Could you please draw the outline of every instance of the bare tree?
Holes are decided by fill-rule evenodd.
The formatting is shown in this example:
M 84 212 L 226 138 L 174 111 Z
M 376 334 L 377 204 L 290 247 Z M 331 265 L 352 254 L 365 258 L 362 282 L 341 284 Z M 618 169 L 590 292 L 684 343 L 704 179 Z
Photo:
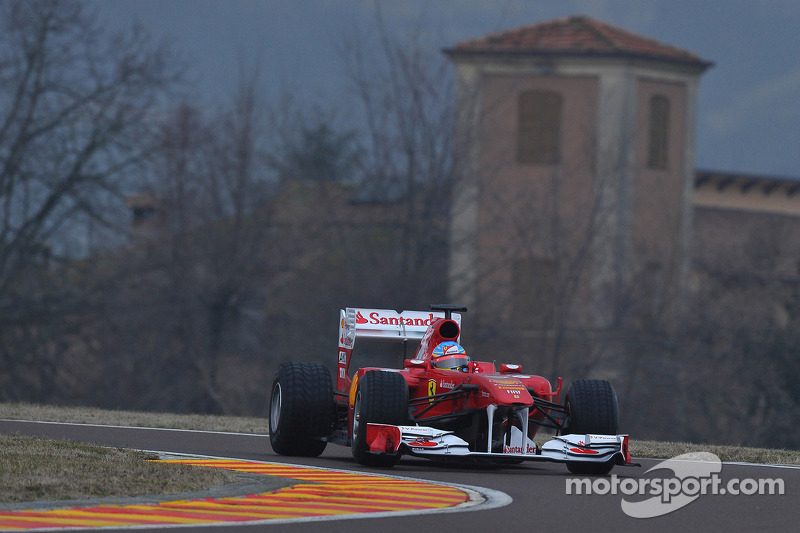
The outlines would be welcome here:
M 791 429 L 798 423 L 798 387 L 794 378 L 798 368 L 797 349 L 800 344 L 800 285 L 796 269 L 798 221 L 794 218 L 724 210 L 708 210 L 697 215 L 704 223 L 695 243 L 695 286 L 678 341 L 681 348 L 675 359 L 681 363 L 686 388 L 691 391 L 691 405 L 704 416 L 679 418 L 687 439 L 737 444 L 794 448 L 798 446 L 797 433 Z M 740 230 L 731 235 L 731 226 Z
M 109 238 L 102 231 L 115 225 L 108 212 L 109 205 L 121 206 L 120 194 L 131 174 L 152 147 L 149 120 L 158 107 L 159 100 L 178 78 L 165 48 L 151 46 L 147 36 L 139 30 L 109 36 L 82 2 L 46 0 L 23 2 L 4 0 L 0 3 L 0 222 L 0 374 L 18 390 L 31 380 L 43 388 L 38 369 L 50 366 L 30 359 L 30 354 L 47 352 L 46 341 L 58 336 L 65 322 L 47 323 L 48 318 L 67 315 L 72 301 L 52 293 L 59 290 L 58 281 L 49 271 L 55 261 L 87 253 L 86 228 L 96 231 L 98 237 Z M 19 344 L 20 335 L 30 340 L 28 344 Z
M 431 298 L 445 296 L 442 280 L 446 270 L 447 222 L 449 215 L 453 169 L 454 104 L 452 100 L 453 80 L 448 64 L 431 41 L 429 28 L 418 26 L 409 37 L 399 38 L 389 32 L 377 8 L 374 33 L 353 32 L 344 40 L 341 55 L 360 121 L 363 142 L 362 157 L 364 180 L 360 185 L 365 198 L 384 203 L 400 202 L 404 210 L 395 226 L 400 232 L 400 255 L 396 270 L 397 282 L 404 288 L 402 298 L 396 295 L 392 305 L 417 307 L 429 303 Z
M 150 194 L 163 204 L 167 216 L 163 226 L 146 240 L 116 256 L 117 269 L 125 285 L 119 289 L 128 294 L 129 307 L 111 315 L 119 335 L 106 337 L 110 350 L 137 367 L 149 368 L 140 375 L 139 387 L 149 392 L 137 403 L 142 408 L 157 408 L 160 401 L 179 411 L 228 413 L 241 407 L 229 394 L 231 385 L 220 377 L 239 361 L 251 362 L 264 344 L 263 325 L 265 290 L 274 265 L 269 260 L 274 232 L 265 206 L 267 185 L 270 180 L 265 151 L 265 121 L 263 103 L 258 100 L 257 77 L 244 80 L 229 104 L 215 116 L 206 116 L 188 104 L 181 105 L 161 127 L 159 151 L 149 167 L 151 173 Z M 138 338 L 130 333 L 126 320 L 141 327 Z

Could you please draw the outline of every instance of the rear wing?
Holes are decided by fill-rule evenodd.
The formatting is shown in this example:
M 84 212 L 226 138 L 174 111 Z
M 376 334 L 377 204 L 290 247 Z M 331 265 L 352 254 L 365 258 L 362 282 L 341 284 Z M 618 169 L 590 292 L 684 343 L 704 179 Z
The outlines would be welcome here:
M 340 346 L 351 348 L 356 338 L 368 338 L 392 341 L 421 340 L 428 328 L 435 320 L 445 317 L 445 313 L 438 311 L 406 311 L 398 312 L 393 310 L 375 309 L 349 308 L 340 311 Z M 452 313 L 452 318 L 461 326 L 461 315 L 457 313 Z M 344 344 L 345 339 L 351 341 Z
M 342 391 L 349 389 L 350 381 L 347 374 L 351 356 L 356 339 L 363 338 L 378 340 L 401 342 L 410 341 L 420 341 L 430 325 L 440 318 L 445 318 L 446 314 L 461 326 L 461 314 L 448 311 L 406 311 L 398 312 L 394 310 L 358 308 L 347 308 L 340 311 L 338 369 L 337 390 Z

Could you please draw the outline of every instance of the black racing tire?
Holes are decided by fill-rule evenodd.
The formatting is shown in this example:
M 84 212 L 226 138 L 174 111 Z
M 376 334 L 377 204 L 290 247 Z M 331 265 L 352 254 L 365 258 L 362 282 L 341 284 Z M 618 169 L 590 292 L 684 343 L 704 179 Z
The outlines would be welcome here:
M 409 396 L 407 381 L 401 375 L 395 372 L 377 371 L 367 371 L 358 381 L 357 390 L 354 402 L 354 408 L 352 434 L 352 454 L 359 464 L 368 466 L 387 467 L 393 466 L 399 461 L 400 455 L 382 455 L 370 453 L 366 440 L 366 429 L 368 423 L 379 423 L 391 425 L 407 425 L 409 418 L 408 408 Z
M 564 407 L 567 416 L 561 434 L 595 434 L 614 435 L 618 433 L 619 421 L 618 406 L 616 393 L 610 383 L 604 380 L 579 380 L 572 383 L 566 395 Z M 613 460 L 606 463 L 595 463 L 567 462 L 567 466 L 570 472 L 581 475 L 607 475 L 614 466 Z
M 308 363 L 290 363 L 282 363 L 276 372 L 272 387 L 269 414 L 269 434 L 271 446 L 275 452 L 281 455 L 309 457 L 320 456 L 328 443 L 322 439 L 331 435 L 335 416 L 335 410 L 330 373 L 323 365 Z

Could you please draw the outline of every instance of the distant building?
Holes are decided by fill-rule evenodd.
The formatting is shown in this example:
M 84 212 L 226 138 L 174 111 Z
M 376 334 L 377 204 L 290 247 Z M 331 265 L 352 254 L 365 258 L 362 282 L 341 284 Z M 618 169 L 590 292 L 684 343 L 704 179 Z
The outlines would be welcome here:
M 736 240 L 748 233 L 758 219 L 780 217 L 800 220 L 800 181 L 695 170 L 695 131 L 698 86 L 702 73 L 713 64 L 688 51 L 579 15 L 496 33 L 457 44 L 445 51 L 455 67 L 457 82 L 457 157 L 460 167 L 451 223 L 450 300 L 471 306 L 484 317 L 483 322 L 514 318 L 523 327 L 545 330 L 556 321 L 599 330 L 614 327 L 616 309 L 633 307 L 641 311 L 667 296 L 681 298 L 691 286 L 693 264 L 712 271 L 721 266 L 714 256 L 717 247 L 697 246 L 697 242 Z
M 752 290 L 769 285 L 785 287 L 768 296 L 774 300 L 780 324 L 785 306 L 794 306 L 785 299 L 795 298 L 800 278 L 800 206 L 800 179 L 697 170 L 693 201 L 694 211 L 692 258 L 693 272 L 692 286 L 716 284 L 720 290 L 745 289 Z

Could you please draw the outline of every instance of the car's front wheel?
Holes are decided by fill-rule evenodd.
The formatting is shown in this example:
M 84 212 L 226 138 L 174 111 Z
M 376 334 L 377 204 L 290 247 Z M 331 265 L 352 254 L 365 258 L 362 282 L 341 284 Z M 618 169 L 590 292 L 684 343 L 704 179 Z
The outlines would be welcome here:
M 274 451 L 282 455 L 314 457 L 322 453 L 327 443 L 323 438 L 331 434 L 335 413 L 333 399 L 331 378 L 327 368 L 319 364 L 303 363 L 285 363 L 280 365 L 273 381 L 269 413 L 269 432 L 270 442 Z
M 383 455 L 370 453 L 366 440 L 367 423 L 378 423 L 392 425 L 405 425 L 408 421 L 408 386 L 406 381 L 399 373 L 380 371 L 368 371 L 358 381 L 354 404 L 352 431 L 352 454 L 359 464 L 373 466 L 390 467 L 397 463 L 400 455 Z
M 593 434 L 616 435 L 618 431 L 619 421 L 617 397 L 613 388 L 609 382 L 604 380 L 579 380 L 572 383 L 565 398 L 565 411 L 567 416 L 562 430 L 562 434 Z M 607 475 L 614 466 L 614 462 L 600 463 L 568 462 L 567 467 L 571 473 L 585 475 Z

